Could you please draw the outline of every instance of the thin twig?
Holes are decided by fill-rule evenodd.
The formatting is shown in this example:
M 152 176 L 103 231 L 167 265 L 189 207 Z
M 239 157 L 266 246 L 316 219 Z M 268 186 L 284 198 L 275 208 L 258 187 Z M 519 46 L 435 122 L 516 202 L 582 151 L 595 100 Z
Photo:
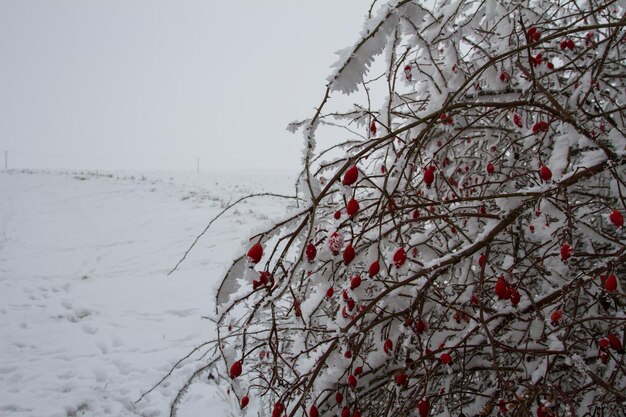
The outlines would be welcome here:
M 239 199 L 222 210 L 218 215 L 213 218 L 199 235 L 195 238 L 193 242 L 190 246 L 185 252 L 181 259 L 177 263 L 168 273 L 167 276 L 170 276 L 186 258 L 189 253 L 197 243 L 202 236 L 208 231 L 212 224 L 226 212 L 233 207 L 239 203 L 249 198 L 266 196 L 282 198 L 289 199 L 294 199 L 298 200 L 298 197 L 294 196 L 288 196 L 272 193 L 258 193 L 244 196 Z

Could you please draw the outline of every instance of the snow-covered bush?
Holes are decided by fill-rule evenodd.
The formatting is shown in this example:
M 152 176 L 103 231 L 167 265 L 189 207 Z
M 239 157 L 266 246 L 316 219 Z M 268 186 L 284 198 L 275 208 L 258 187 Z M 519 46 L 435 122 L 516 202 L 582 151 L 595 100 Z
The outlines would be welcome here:
M 341 52 L 313 118 L 289 125 L 303 134 L 305 144 L 299 188 L 304 202 L 274 227 L 251 238 L 249 252 L 235 261 L 217 293 L 219 344 L 224 378 L 244 406 L 254 401 L 264 415 L 355 416 L 453 415 L 622 416 L 626 405 L 625 316 L 626 236 L 622 219 L 626 208 L 626 33 L 623 1 L 440 1 L 428 7 L 417 1 L 397 0 L 373 6 L 358 42 Z M 354 94 L 362 101 L 349 109 L 336 109 L 331 94 Z M 318 151 L 315 133 L 334 138 L 331 148 Z

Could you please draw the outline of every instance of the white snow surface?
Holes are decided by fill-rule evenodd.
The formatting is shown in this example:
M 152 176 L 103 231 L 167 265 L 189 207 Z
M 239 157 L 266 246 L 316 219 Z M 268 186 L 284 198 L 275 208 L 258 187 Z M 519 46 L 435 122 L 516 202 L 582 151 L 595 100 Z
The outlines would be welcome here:
M 238 251 L 242 251 L 252 230 L 284 215 L 288 200 L 272 198 L 250 199 L 217 220 L 175 273 L 166 275 L 205 226 L 230 202 L 246 194 L 267 191 L 293 195 L 293 177 L 277 174 L 218 174 L 114 173 L 31 171 L 2 171 L 0 177 L 0 416 L 91 416 L 167 416 L 176 393 L 194 371 L 207 363 L 200 351 L 176 369 L 168 381 L 136 404 L 136 400 L 165 375 L 170 368 L 193 348 L 215 337 L 210 321 L 201 317 L 214 313 L 213 289 Z M 240 415 L 240 411 L 228 394 L 205 376 L 196 381 L 183 398 L 177 416 Z

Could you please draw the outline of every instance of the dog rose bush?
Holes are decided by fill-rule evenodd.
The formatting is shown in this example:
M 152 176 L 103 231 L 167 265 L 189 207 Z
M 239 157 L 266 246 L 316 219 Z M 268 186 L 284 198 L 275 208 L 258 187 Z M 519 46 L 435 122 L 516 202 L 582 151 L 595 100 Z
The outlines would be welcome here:
M 339 52 L 322 100 L 312 117 L 289 125 L 304 138 L 303 168 L 297 184 L 301 202 L 267 230 L 254 236 L 225 276 L 217 294 L 217 320 L 223 380 L 246 413 L 280 416 L 622 416 L 626 408 L 625 315 L 626 239 L 623 216 L 626 211 L 626 22 L 624 1 L 439 1 L 434 5 L 418 1 L 398 0 L 373 4 L 356 44 Z M 333 144 L 321 150 L 316 141 Z

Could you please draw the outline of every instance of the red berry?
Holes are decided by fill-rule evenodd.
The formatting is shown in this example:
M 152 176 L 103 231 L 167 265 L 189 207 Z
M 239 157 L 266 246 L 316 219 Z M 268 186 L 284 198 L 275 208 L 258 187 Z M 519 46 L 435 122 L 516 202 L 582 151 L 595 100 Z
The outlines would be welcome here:
M 435 177 L 434 173 L 434 169 L 429 168 L 424 169 L 423 176 L 423 180 L 427 187 L 430 187 L 434 181 Z
M 397 385 L 403 386 L 407 385 L 408 381 L 408 375 L 403 373 L 400 373 L 395 375 L 395 381 Z
M 607 278 L 604 284 L 605 290 L 608 292 L 612 292 L 616 290 L 617 288 L 617 278 L 615 274 L 610 274 Z
M 244 395 L 241 399 L 240 404 L 242 410 L 244 408 L 248 405 L 249 401 L 249 397 L 246 395 Z
M 422 399 L 418 404 L 417 409 L 418 407 L 419 416 L 422 417 L 427 417 L 429 413 L 430 409 L 430 404 L 428 399 Z
M 513 306 L 514 306 L 518 305 L 521 299 L 521 296 L 519 292 L 516 288 L 515 288 L 511 290 L 510 297 L 511 302 Z
M 405 251 L 403 247 L 401 247 L 394 253 L 393 258 L 394 265 L 398 268 L 400 268 L 406 262 L 407 258 L 406 252 Z
M 328 289 L 326 293 L 326 297 L 328 298 L 332 298 L 333 294 L 334 296 L 334 291 L 333 287 L 332 287 L 328 288 Z
M 520 128 L 524 127 L 523 126 L 522 119 L 520 115 L 518 114 L 514 114 L 513 120 L 516 126 L 517 126 Z
M 557 325 L 560 321 L 562 319 L 563 313 L 561 310 L 555 310 L 555 311 L 551 313 L 550 318 L 553 325 Z
M 351 217 L 357 214 L 360 208 L 358 202 L 353 198 L 349 200 L 347 204 L 346 209 L 347 214 Z
M 272 414 L 272 417 L 280 417 L 283 413 L 285 409 L 284 405 L 280 402 L 276 402 L 278 403 L 275 403 Z
M 350 298 L 347 302 L 347 306 L 349 311 L 352 311 L 354 308 L 356 304 L 354 300 L 355 299 Z
M 371 263 L 368 271 L 368 275 L 371 277 L 373 277 L 379 273 L 380 269 L 380 264 L 378 260 L 377 260 Z
M 339 218 L 340 220 L 341 214 L 341 210 L 340 212 L 339 210 L 335 212 L 334 215 L 334 219 L 338 220 Z
M 347 382 L 349 386 L 353 389 L 355 388 L 357 384 L 357 380 L 355 376 L 351 374 L 350 374 L 347 379 Z
M 537 29 L 536 27 L 530 27 L 527 31 L 527 37 L 529 42 L 535 42 L 539 40 L 541 36 L 541 34 Z
M 419 210 L 417 209 L 415 209 L 412 214 L 412 218 L 415 220 L 419 218 Z
M 346 265 L 350 264 L 355 257 L 355 251 L 352 245 L 350 243 L 345 249 L 343 253 L 343 260 L 345 265 Z
M 391 339 L 387 339 L 384 341 L 383 348 L 383 349 L 386 354 L 390 354 L 393 349 L 393 342 Z
M 350 288 L 353 290 L 357 288 L 361 285 L 361 277 L 357 275 L 357 276 L 352 277 L 350 285 Z
M 613 334 L 614 333 L 609 333 L 607 337 L 608 340 L 612 349 L 616 351 L 621 351 L 622 349 L 622 344 L 617 335 Z
M 310 407 L 309 413 L 309 417 L 319 417 L 319 412 L 315 404 Z
M 341 392 L 337 392 L 335 396 L 335 397 L 337 404 L 341 404 L 343 400 L 343 394 Z
M 327 243 L 329 248 L 333 254 L 333 255 L 337 255 L 340 251 L 344 241 L 343 239 L 343 235 L 335 231 L 336 232 L 333 232 L 329 238 Z
M 599 345 L 601 349 L 607 349 L 610 345 L 610 341 L 607 339 L 609 338 L 604 338 L 599 341 Z
M 501 299 L 504 299 L 506 295 L 507 290 L 509 286 L 505 279 L 501 276 L 497 280 L 494 291 L 497 296 Z
M 448 364 L 452 361 L 452 359 L 451 355 L 447 353 L 443 353 L 440 357 L 440 359 L 442 363 L 447 365 Z
M 609 218 L 612 224 L 617 227 L 623 227 L 624 225 L 624 218 L 620 211 L 616 210 L 612 210 L 611 215 L 610 213 Z
M 568 259 L 569 259 L 573 252 L 573 250 L 570 245 L 569 243 L 564 243 L 561 248 L 560 251 L 561 258 L 564 262 L 565 261 Z
M 493 163 L 488 163 L 486 169 L 488 174 L 493 174 L 495 170 Z
M 263 249 L 262 245 L 258 242 L 257 242 L 249 249 L 247 253 L 247 257 L 248 261 L 254 264 L 258 263 L 262 257 L 263 253 Z
M 560 48 L 561 50 L 565 50 L 568 46 L 567 40 L 565 40 L 560 43 Z
M 311 243 L 308 243 L 306 247 L 305 252 L 308 262 L 312 262 L 315 260 L 317 252 L 316 246 Z
M 542 165 L 539 170 L 539 174 L 542 179 L 547 182 L 547 181 L 551 180 L 552 176 L 552 173 L 550 169 L 544 165 Z
M 350 417 L 350 409 L 348 407 L 344 407 L 342 410 L 341 417 Z
M 352 417 L 361 417 L 361 412 L 357 409 L 355 409 L 352 415 Z
M 499 412 L 503 414 L 508 412 L 508 409 L 506 405 L 506 401 L 504 399 L 500 399 L 499 402 Z
M 428 329 L 428 325 L 427 322 L 422 319 L 420 319 L 416 321 L 415 326 L 416 331 L 421 334 L 422 333 Z
M 242 365 L 240 361 L 237 361 L 233 363 L 230 368 L 230 374 L 231 378 L 236 378 L 241 375 L 242 371 Z
M 537 417 L 549 417 L 550 415 L 550 413 L 548 411 L 543 405 L 539 405 L 536 410 Z
M 357 181 L 358 177 L 358 168 L 354 165 L 349 168 L 348 169 L 344 175 L 342 182 L 344 185 L 349 186 L 353 184 Z
M 478 261 L 479 267 L 482 268 L 484 267 L 486 263 L 486 259 L 485 255 L 480 255 Z
M 357 376 L 361 375 L 363 371 L 363 368 L 361 366 L 354 368 L 354 374 Z
M 533 126 L 532 130 L 533 134 L 538 134 L 536 133 L 544 132 L 548 131 L 549 126 L 548 122 L 544 121 L 540 121 L 536 123 Z
M 504 71 L 502 71 L 500 75 L 500 79 L 502 82 L 506 82 L 510 81 L 510 74 L 508 72 Z
M 377 131 L 377 127 L 375 122 L 373 119 L 370 125 L 370 128 L 369 128 L 372 135 L 376 135 Z

